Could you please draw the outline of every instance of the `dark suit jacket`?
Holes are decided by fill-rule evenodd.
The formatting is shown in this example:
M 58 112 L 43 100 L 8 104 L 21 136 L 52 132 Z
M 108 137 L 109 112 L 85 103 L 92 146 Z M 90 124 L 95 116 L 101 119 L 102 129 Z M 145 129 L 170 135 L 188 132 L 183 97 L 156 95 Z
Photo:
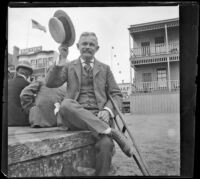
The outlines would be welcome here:
M 24 78 L 20 76 L 16 76 L 15 78 L 11 79 L 8 80 L 8 126 L 28 126 L 29 124 L 28 120 L 28 116 L 23 110 L 21 106 L 20 99 L 20 94 L 23 89 L 28 85 L 29 85 L 29 82 L 24 79 Z
M 105 106 L 110 108 L 113 112 L 115 114 L 117 113 L 116 112 L 111 102 L 108 98 L 107 96 L 107 92 L 111 93 L 110 94 L 114 99 L 118 105 L 121 110 L 122 102 L 122 94 L 120 90 L 108 65 L 102 63 L 95 59 L 94 62 L 93 72 L 94 90 L 99 110 L 102 110 Z M 81 82 L 81 63 L 80 59 L 78 59 L 71 62 L 67 63 L 63 66 L 56 66 L 54 65 L 49 68 L 46 78 L 46 86 L 51 88 L 60 86 L 65 82 L 67 82 L 67 93 L 66 98 L 77 100 L 78 97 L 80 92 Z
M 53 127 L 57 126 L 57 120 L 55 115 L 54 114 L 54 110 L 55 108 L 54 103 L 58 102 L 59 104 L 63 100 L 66 93 L 66 85 L 64 85 L 59 88 L 47 88 L 42 81 L 35 81 L 23 89 L 20 96 L 23 109 L 28 113 L 29 113 L 29 120 L 31 127 L 39 126 L 40 127 Z

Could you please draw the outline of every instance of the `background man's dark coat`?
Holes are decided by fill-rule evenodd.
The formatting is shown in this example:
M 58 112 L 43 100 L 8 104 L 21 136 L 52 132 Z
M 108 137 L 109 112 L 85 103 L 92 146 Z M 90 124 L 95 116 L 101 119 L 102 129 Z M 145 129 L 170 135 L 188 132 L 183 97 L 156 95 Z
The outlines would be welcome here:
M 28 116 L 24 111 L 21 106 L 20 98 L 20 94 L 23 89 L 30 83 L 21 76 L 17 76 L 12 79 L 9 79 L 8 82 L 8 126 L 27 126 L 29 125 Z

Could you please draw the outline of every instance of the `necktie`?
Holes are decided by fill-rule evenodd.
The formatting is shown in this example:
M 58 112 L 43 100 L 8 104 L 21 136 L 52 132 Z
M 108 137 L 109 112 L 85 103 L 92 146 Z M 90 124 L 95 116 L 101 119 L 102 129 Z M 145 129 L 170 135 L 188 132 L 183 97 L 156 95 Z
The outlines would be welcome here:
M 89 64 L 91 63 L 86 63 L 85 61 L 85 65 L 84 68 L 88 74 L 89 73 L 90 73 L 92 69 L 91 65 Z

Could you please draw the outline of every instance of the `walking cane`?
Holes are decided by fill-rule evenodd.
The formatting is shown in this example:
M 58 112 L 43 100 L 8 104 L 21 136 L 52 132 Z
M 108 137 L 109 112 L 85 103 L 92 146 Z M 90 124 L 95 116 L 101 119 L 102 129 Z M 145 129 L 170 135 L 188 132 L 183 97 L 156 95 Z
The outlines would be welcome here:
M 141 164 L 139 161 L 134 154 L 133 157 L 136 163 L 140 169 L 143 175 L 145 176 L 149 176 L 150 174 L 145 163 L 144 162 L 144 161 L 140 153 L 141 153 L 139 149 L 136 144 L 132 134 L 131 133 L 125 122 L 121 113 L 118 107 L 114 101 L 110 94 L 108 95 L 111 101 L 119 116 L 129 135 L 133 144 L 133 145 L 135 148 L 140 158 L 141 162 Z M 118 121 L 114 118 L 115 121 L 119 129 L 120 130 L 118 123 L 116 121 Z

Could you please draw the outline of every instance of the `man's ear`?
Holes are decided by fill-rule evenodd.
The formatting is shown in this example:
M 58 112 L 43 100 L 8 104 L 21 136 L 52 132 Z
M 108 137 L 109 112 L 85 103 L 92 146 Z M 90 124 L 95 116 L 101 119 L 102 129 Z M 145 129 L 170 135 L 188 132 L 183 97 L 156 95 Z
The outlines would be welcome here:
M 78 51 L 79 49 L 79 43 L 76 44 Z
M 98 45 L 96 48 L 96 51 L 98 51 L 100 47 Z

